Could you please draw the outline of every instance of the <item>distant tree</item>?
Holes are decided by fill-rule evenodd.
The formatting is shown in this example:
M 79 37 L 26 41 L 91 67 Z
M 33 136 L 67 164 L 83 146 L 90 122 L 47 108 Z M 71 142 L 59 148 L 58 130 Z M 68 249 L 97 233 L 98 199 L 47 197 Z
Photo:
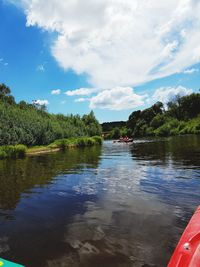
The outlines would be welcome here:
M 24 101 L 23 100 L 18 103 L 18 104 L 21 109 L 24 109 L 29 105 Z
M 3 83 L 1 84 L 0 85 L 0 98 L 2 98 L 4 96 L 10 95 L 11 91 L 10 88 Z
M 139 118 L 140 118 L 141 110 L 137 110 L 137 111 L 132 112 L 130 116 L 129 117 L 128 121 L 127 122 L 127 126 L 132 129 L 134 129 Z
M 10 88 L 3 83 L 1 84 L 0 85 L 0 101 L 6 102 L 6 103 L 10 104 L 10 105 L 15 103 L 15 99 L 14 98 L 11 94 L 11 92 Z
M 154 109 L 155 114 L 162 114 L 164 109 L 164 106 L 162 102 L 158 101 L 152 106 L 153 111 Z
M 119 138 L 121 134 L 120 129 L 117 127 L 116 126 L 113 130 L 112 138 L 113 137 L 115 139 Z

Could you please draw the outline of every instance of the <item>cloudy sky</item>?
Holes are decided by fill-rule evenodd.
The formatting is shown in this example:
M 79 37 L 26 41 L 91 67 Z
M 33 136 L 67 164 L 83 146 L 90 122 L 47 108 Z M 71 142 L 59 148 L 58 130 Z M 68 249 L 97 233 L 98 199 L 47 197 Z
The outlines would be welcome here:
M 23 99 L 29 102 L 33 100 L 47 104 L 49 112 L 66 114 L 73 113 L 85 114 L 93 109 L 99 121 L 125 120 L 133 110 L 146 108 L 159 99 L 165 103 L 178 94 L 183 95 L 199 91 L 200 81 L 200 0 L 170 0 L 166 1 L 154 0 L 49 0 L 0 0 L 0 82 L 6 83 L 11 89 L 17 101 Z

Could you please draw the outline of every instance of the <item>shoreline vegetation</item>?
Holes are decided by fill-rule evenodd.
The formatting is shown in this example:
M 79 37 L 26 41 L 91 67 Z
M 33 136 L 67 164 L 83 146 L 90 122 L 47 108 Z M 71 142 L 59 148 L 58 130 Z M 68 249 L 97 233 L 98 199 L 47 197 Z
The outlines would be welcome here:
M 138 110 L 131 113 L 129 117 L 128 121 L 110 122 L 103 123 L 102 126 L 104 138 L 109 139 L 117 139 L 121 136 L 136 137 L 164 137 L 180 135 L 191 134 L 200 134 L 200 93 L 193 93 L 184 97 L 175 96 L 173 100 L 169 102 L 165 105 L 161 102 L 157 102 L 149 108 L 142 110 Z
M 33 100 L 31 104 L 24 101 L 16 103 L 15 99 L 11 94 L 10 88 L 4 84 L 0 84 L 0 159 L 11 158 L 18 158 L 23 157 L 26 155 L 51 152 L 72 147 L 83 147 L 101 144 L 102 129 L 92 110 L 88 115 L 79 116 L 81 115 L 74 115 L 52 114 L 47 111 L 47 107 L 39 102 L 38 100 Z
M 88 147 L 96 145 L 101 145 L 102 143 L 102 138 L 99 136 L 95 136 L 91 137 L 83 137 L 75 138 L 61 139 L 57 140 L 50 144 L 45 146 L 37 146 L 29 147 L 29 148 L 26 146 L 21 144 L 17 145 L 10 145 L 0 146 L 0 161 L 1 159 L 14 158 L 12 159 L 22 158 L 26 156 L 27 155 L 33 155 L 46 153 L 60 151 L 58 150 L 63 150 L 63 151 L 70 148 L 79 148 Z

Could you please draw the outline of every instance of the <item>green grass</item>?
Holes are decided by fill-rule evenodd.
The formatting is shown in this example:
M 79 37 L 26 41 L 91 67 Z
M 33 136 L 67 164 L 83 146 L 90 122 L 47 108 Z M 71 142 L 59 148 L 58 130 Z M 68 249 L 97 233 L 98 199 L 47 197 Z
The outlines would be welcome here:
M 4 146 L 0 146 L 0 159 L 11 158 L 21 158 L 25 156 L 27 154 L 34 154 L 41 153 L 50 152 L 53 150 L 63 150 L 67 149 L 71 147 L 84 147 L 97 145 L 101 145 L 102 143 L 102 138 L 99 136 L 95 136 L 93 137 L 83 137 L 73 138 L 63 139 L 59 139 L 50 144 L 46 146 L 35 146 L 27 148 L 26 146 L 20 144 L 15 146 L 11 145 Z
M 53 150 L 63 150 L 74 147 L 85 147 L 97 145 L 101 145 L 102 143 L 102 138 L 99 136 L 95 136 L 93 137 L 80 137 L 74 138 L 74 137 L 66 139 L 59 139 L 55 141 L 47 146 L 36 146 L 29 148 L 28 147 L 27 153 L 30 154 L 34 154 L 46 152 L 50 152 Z
M 27 147 L 24 145 L 18 144 L 20 145 L 12 145 L 0 146 L 0 159 L 11 158 L 22 158 L 26 155 Z
M 54 148 L 59 148 L 63 150 L 70 147 L 83 147 L 97 145 L 101 145 L 102 143 L 102 138 L 98 136 L 93 136 L 95 137 L 79 137 L 75 138 L 61 139 L 55 141 L 47 147 Z

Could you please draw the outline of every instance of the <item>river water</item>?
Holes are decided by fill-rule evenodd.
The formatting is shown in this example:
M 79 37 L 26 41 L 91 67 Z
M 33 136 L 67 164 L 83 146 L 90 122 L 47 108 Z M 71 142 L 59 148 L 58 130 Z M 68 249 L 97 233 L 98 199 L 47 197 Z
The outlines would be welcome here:
M 200 203 L 200 136 L 186 136 L 161 139 L 135 140 L 133 145 L 104 142 L 103 146 L 83 149 L 70 149 L 69 151 L 28 157 L 22 160 L 8 160 L 0 161 L 0 257 L 32 267 L 62 266 L 71 267 L 145 267 L 149 266 L 160 267 L 166 266 L 172 252 L 182 232 L 196 208 Z

